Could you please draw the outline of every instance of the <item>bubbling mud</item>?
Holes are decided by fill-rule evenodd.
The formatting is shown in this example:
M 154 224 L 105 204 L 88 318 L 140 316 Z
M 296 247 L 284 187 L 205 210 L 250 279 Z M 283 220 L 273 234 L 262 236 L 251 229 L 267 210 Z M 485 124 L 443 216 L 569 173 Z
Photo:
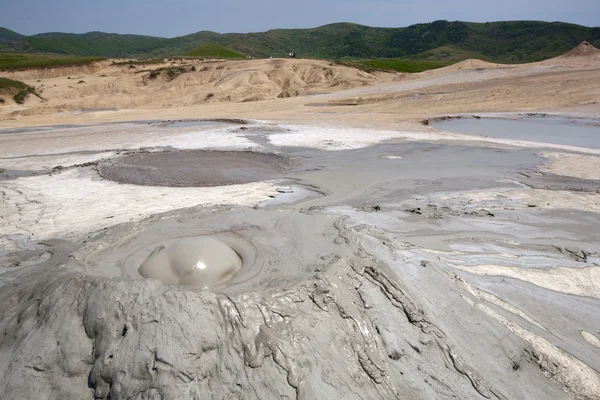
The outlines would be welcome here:
M 204 288 L 226 282 L 235 276 L 242 266 L 242 261 L 239 255 L 228 245 L 214 238 L 208 237 L 193 237 L 178 240 L 166 246 L 162 245 L 156 247 L 148 257 L 143 261 L 138 270 L 143 277 L 158 279 L 165 283 L 183 285 L 196 288 Z

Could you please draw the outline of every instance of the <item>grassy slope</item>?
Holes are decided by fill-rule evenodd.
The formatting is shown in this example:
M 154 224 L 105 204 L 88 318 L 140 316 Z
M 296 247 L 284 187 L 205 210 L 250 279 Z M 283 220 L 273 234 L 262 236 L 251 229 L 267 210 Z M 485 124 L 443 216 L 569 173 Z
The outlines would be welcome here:
M 437 61 L 411 60 L 409 59 L 373 59 L 375 60 L 362 61 L 366 66 L 378 69 L 387 70 L 393 70 L 399 72 L 410 72 L 408 73 L 422 72 L 427 70 L 440 68 L 449 65 L 449 63 Z
M 91 33 L 79 35 L 67 34 L 50 34 L 27 37 L 26 40 L 34 52 L 89 56 L 112 57 L 130 57 L 148 54 L 167 43 L 169 39 L 135 35 L 128 35 L 110 34 L 91 32 Z
M 84 65 L 96 61 L 101 60 L 101 58 L 95 57 L 65 56 L 53 56 L 33 54 L 0 53 L 0 70 L 20 70 L 38 68 L 46 68 L 62 66 Z
M 600 39 L 600 28 L 589 28 L 577 25 L 557 22 L 553 23 L 530 21 L 520 22 L 497 22 L 482 24 L 468 23 L 464 24 L 473 32 L 460 46 L 461 48 L 479 53 L 492 60 L 507 62 L 527 62 L 538 61 L 563 54 L 575 47 L 584 40 L 592 42 Z
M 449 63 L 453 63 L 469 59 L 481 59 L 487 61 L 494 61 L 489 57 L 476 51 L 466 50 L 454 45 L 446 45 L 409 56 L 411 59 L 431 61 L 439 61 Z
M 351 67 L 358 68 L 367 72 L 380 71 L 393 71 L 407 73 L 416 73 L 439 68 L 452 64 L 448 62 L 438 61 L 417 60 L 398 58 L 389 58 L 385 59 L 359 60 L 341 60 L 336 62 L 339 64 Z
M 243 54 L 229 48 L 216 44 L 206 44 L 195 48 L 183 54 L 185 55 L 183 56 L 192 57 L 223 58 L 243 59 L 247 57 Z
M 312 29 L 271 30 L 266 32 L 242 34 L 221 34 L 205 31 L 170 39 L 143 36 L 108 34 L 96 32 L 81 35 L 52 33 L 25 38 L 15 42 L 15 50 L 112 57 L 157 57 L 181 55 L 197 47 L 211 43 L 220 45 L 254 57 L 284 56 L 292 50 L 300 57 L 339 59 L 362 59 L 415 57 L 422 54 L 429 60 L 457 61 L 466 58 L 480 58 L 500 62 L 518 62 L 535 61 L 559 55 L 578 45 L 583 39 L 598 45 L 600 41 L 600 28 L 590 28 L 572 24 L 527 21 L 480 23 L 437 21 L 431 23 L 414 25 L 404 28 L 378 28 L 346 23 L 332 24 Z
M 26 97 L 30 94 L 35 94 L 35 89 L 29 86 L 22 82 L 5 78 L 0 78 L 0 95 L 7 94 L 13 95 L 13 99 L 19 104 L 23 104 Z

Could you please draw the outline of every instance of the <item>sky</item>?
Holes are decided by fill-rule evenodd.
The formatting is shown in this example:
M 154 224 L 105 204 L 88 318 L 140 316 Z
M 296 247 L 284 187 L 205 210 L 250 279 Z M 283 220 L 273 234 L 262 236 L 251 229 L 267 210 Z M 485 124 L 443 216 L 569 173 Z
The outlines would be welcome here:
M 380 27 L 399 27 L 442 19 L 478 22 L 510 20 L 531 20 L 571 22 L 589 26 L 600 26 L 600 0 L 355 0 L 121 0 L 0 0 L 0 27 L 4 27 L 25 35 L 47 32 L 59 32 L 82 33 L 93 31 L 139 34 L 166 37 L 180 36 L 203 30 L 208 30 L 221 33 L 234 32 L 255 32 L 278 28 L 309 28 L 335 22 L 351 22 Z

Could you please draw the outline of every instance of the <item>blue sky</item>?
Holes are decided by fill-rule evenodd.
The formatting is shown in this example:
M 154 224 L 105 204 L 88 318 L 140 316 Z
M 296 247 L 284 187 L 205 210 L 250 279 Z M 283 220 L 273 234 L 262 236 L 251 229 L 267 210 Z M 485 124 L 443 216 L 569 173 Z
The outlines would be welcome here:
M 203 30 L 222 32 L 244 32 L 261 31 L 277 28 L 308 28 L 334 22 L 352 22 L 374 26 L 398 27 L 440 19 L 482 22 L 504 20 L 534 20 L 571 22 L 591 26 L 600 26 L 600 0 L 370 0 L 216 0 L 210 1 L 198 0 L 0 0 L 0 25 L 26 35 L 53 31 L 82 33 L 92 31 L 141 34 L 168 37 L 179 36 Z

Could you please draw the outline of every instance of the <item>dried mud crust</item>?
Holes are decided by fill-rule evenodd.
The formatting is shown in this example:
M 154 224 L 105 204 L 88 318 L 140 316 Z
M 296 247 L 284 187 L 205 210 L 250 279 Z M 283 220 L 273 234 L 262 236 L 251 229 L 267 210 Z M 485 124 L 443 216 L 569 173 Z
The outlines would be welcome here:
M 494 350 L 480 353 L 466 348 L 460 336 L 447 326 L 435 324 L 427 302 L 418 301 L 412 287 L 402 284 L 388 264 L 398 261 L 399 251 L 412 249 L 410 243 L 401 248 L 382 245 L 393 241 L 385 232 L 354 225 L 345 217 L 333 220 L 318 210 L 277 212 L 264 210 L 222 208 L 214 211 L 198 210 L 149 218 L 132 237 L 129 225 L 117 226 L 96 234 L 64 266 L 19 271 L 9 290 L 0 291 L 5 336 L 0 342 L 7 364 L 0 393 L 3 398 L 86 398 L 109 399 L 292 398 L 308 400 L 321 398 L 376 399 L 432 398 L 507 399 L 522 394 L 526 398 L 567 398 L 558 387 L 546 385 L 535 350 L 497 324 L 489 324 L 473 313 L 477 333 L 468 338 L 476 350 L 484 341 Z M 169 235 L 198 229 L 198 221 L 207 221 L 211 229 L 228 226 L 239 236 L 251 239 L 259 254 L 251 273 L 222 291 L 201 291 L 151 280 L 93 276 L 77 271 L 76 263 L 87 260 L 87 269 L 100 260 L 110 265 L 110 253 L 118 260 L 119 253 L 138 247 L 153 231 Z M 426 269 L 433 274 L 437 267 L 430 263 Z M 404 262 L 405 273 L 414 267 Z M 100 257 L 87 257 L 97 249 Z M 455 297 L 460 294 L 450 291 L 445 295 Z
M 152 186 L 189 187 L 208 187 L 241 184 L 278 178 L 290 166 L 290 162 L 286 158 L 276 154 L 247 151 L 221 151 L 191 150 L 189 151 L 171 151 L 135 154 L 103 161 L 98 164 L 98 172 L 103 178 L 122 183 Z

